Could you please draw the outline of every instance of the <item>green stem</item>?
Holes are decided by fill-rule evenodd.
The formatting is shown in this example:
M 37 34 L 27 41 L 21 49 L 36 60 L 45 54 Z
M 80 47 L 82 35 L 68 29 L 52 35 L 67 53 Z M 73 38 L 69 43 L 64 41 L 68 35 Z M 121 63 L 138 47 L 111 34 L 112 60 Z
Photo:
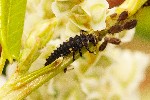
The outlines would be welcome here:
M 20 77 L 16 79 L 12 82 L 12 80 L 8 81 L 0 90 L 0 99 L 5 99 L 3 100 L 7 99 L 6 100 L 10 98 L 11 98 L 11 100 L 22 99 L 28 95 L 33 91 L 43 84 L 43 83 L 47 82 L 47 81 L 55 76 L 59 73 L 63 71 L 64 69 L 65 68 L 72 63 L 73 59 L 72 61 L 72 55 L 68 56 L 70 57 L 66 57 L 62 63 L 61 62 L 59 59 L 57 60 L 53 63 L 47 66 L 42 68 L 27 75 L 20 76 Z M 78 52 L 76 55 L 76 58 L 80 57 L 79 56 Z M 17 96 L 12 96 L 15 95 Z
M 147 3 L 145 2 L 149 0 L 124 0 L 126 1 L 117 8 L 117 13 L 119 13 L 119 14 L 123 11 L 125 10 L 129 12 L 129 16 L 131 16 L 135 14 L 141 7 L 144 3 Z

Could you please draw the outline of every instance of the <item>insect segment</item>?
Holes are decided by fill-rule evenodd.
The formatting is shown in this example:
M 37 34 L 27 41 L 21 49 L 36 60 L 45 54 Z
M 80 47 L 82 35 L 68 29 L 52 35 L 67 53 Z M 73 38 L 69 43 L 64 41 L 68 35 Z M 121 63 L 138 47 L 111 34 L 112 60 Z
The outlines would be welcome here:
M 70 54 L 71 52 L 73 55 L 73 62 L 75 59 L 75 52 L 76 54 L 77 50 L 82 58 L 82 54 L 81 50 L 84 46 L 89 52 L 89 53 L 93 53 L 93 51 L 90 51 L 89 46 L 90 42 L 91 44 L 92 42 L 93 46 L 96 46 L 100 40 L 101 41 L 104 37 L 104 43 L 103 41 L 99 48 L 99 51 L 103 51 L 106 47 L 108 43 L 115 44 L 115 45 L 119 45 L 121 41 L 119 40 L 121 39 L 114 38 L 110 38 L 105 36 L 107 32 L 108 33 L 113 35 L 115 33 L 121 32 L 123 30 L 128 30 L 134 28 L 136 26 L 137 22 L 136 20 L 131 20 L 127 22 L 125 22 L 123 23 L 124 20 L 127 19 L 128 15 L 128 13 L 129 12 L 125 11 L 120 14 L 116 24 L 108 29 L 108 30 L 97 31 L 99 33 L 98 35 L 94 34 L 95 33 L 96 33 L 96 30 L 93 34 L 87 34 L 87 32 L 83 30 L 82 29 L 80 35 L 76 35 L 74 38 L 70 37 L 68 42 L 63 42 L 63 44 L 59 44 L 61 45 L 55 50 L 54 51 L 46 60 L 45 66 L 46 66 L 56 60 L 57 58 L 66 56 Z M 106 33 L 102 35 L 102 32 Z M 66 72 L 66 69 L 63 71 Z

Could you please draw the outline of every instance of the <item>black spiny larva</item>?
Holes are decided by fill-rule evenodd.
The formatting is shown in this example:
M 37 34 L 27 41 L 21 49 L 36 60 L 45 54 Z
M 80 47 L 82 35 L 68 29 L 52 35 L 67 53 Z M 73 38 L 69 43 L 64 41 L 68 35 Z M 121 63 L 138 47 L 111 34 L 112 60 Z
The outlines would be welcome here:
M 57 59 L 57 58 L 67 56 L 68 54 L 73 53 L 73 61 L 75 60 L 75 56 L 74 58 L 75 52 L 79 51 L 80 56 L 82 56 L 82 54 L 81 50 L 84 46 L 89 52 L 89 53 L 93 53 L 93 51 L 90 51 L 89 48 L 89 43 L 92 43 L 95 47 L 97 43 L 97 39 L 95 35 L 90 34 L 86 34 L 84 32 L 86 31 L 81 30 L 81 34 L 80 35 L 76 35 L 74 38 L 70 37 L 68 42 L 62 42 L 64 43 L 59 46 L 61 47 L 59 47 L 55 50 L 54 51 L 48 59 L 46 59 L 46 61 L 45 66 L 51 63 Z

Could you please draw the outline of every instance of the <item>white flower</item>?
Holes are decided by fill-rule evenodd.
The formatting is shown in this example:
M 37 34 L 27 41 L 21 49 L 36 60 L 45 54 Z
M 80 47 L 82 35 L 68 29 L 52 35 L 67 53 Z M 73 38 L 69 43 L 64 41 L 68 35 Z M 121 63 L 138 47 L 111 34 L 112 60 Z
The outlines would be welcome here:
M 91 3 L 91 0 L 85 0 L 81 5 L 81 6 L 86 13 L 90 16 L 90 23 L 89 21 L 91 28 L 92 26 L 92 29 L 96 31 L 97 30 L 101 30 L 105 28 L 106 26 L 105 19 L 106 21 L 106 11 L 108 10 L 109 6 L 106 0 L 93 0 Z
M 8 65 L 6 69 L 6 76 L 7 78 L 11 77 L 12 74 L 16 72 L 14 71 L 16 71 L 18 62 L 13 62 L 13 63 Z
M 150 58 L 149 57 L 148 55 L 138 52 L 132 52 L 128 50 L 125 50 L 123 51 L 119 49 L 113 49 L 113 53 L 111 49 L 108 49 L 107 56 L 112 60 L 111 69 L 112 77 L 113 75 L 120 84 L 121 82 L 122 87 L 126 89 L 126 91 L 127 89 L 129 94 L 129 91 L 132 91 L 137 88 L 144 76 L 144 72 L 149 63 Z
M 61 25 L 64 25 L 66 29 L 65 33 L 59 32 L 63 38 L 64 38 L 72 36 L 76 35 L 74 34 L 79 34 L 80 30 L 101 30 L 105 28 L 106 26 L 105 19 L 106 21 L 106 13 L 108 9 L 109 6 L 106 0 L 93 0 L 91 3 L 91 0 L 85 0 L 81 2 L 80 0 L 73 1 L 67 0 L 68 1 L 63 1 L 59 0 L 61 1 L 56 1 L 53 3 L 52 4 L 52 10 L 55 15 L 60 21 Z M 58 32 L 59 30 L 60 26 L 59 28 L 58 26 Z
M 2 87 L 4 85 L 7 80 L 5 76 L 3 75 L 1 75 L 0 78 L 0 87 Z

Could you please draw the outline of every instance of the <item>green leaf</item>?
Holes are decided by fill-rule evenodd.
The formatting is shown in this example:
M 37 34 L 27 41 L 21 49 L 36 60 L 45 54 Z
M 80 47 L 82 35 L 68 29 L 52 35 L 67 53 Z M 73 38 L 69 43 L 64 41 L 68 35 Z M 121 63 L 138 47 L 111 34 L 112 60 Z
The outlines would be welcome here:
M 150 23 L 150 7 L 146 7 L 142 8 L 136 15 L 136 19 L 138 20 L 138 23 L 136 29 L 137 36 L 139 36 L 144 39 L 146 40 L 150 40 L 150 25 L 149 27 Z
M 0 8 L 1 6 L 0 11 L 0 36 L 2 48 L 5 55 L 4 55 L 5 57 L 4 58 L 8 59 L 11 63 L 12 59 L 18 59 L 20 51 L 21 45 L 21 38 L 23 31 L 24 19 L 26 7 L 26 0 L 1 0 L 0 3 Z

